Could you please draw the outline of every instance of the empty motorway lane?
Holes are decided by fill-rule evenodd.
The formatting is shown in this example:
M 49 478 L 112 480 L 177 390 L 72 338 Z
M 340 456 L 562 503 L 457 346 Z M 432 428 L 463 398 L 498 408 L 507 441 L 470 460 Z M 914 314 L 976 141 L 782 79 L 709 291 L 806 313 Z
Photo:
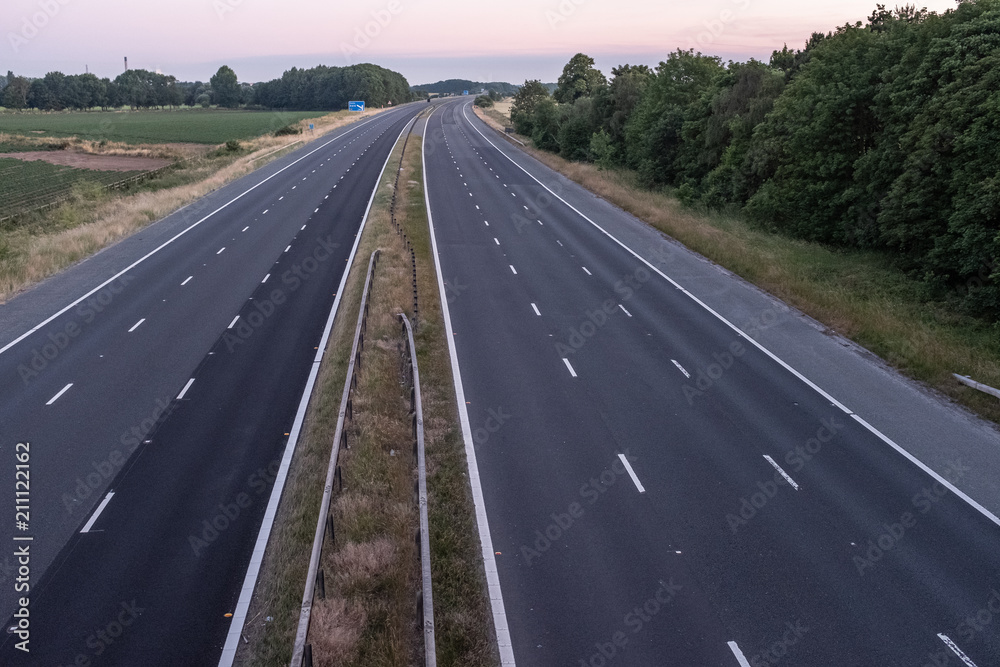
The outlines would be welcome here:
M 17 634 L 7 634 L 0 655 L 1 664 L 217 665 L 231 621 L 275 481 L 282 474 L 289 434 L 377 179 L 398 136 L 423 106 L 412 105 L 380 114 L 316 141 L 153 225 L 5 305 L 0 356 L 0 426 L 3 460 L 13 461 L 15 442 L 30 442 L 31 504 L 31 552 L 30 656 L 16 649 Z M 14 611 L 13 550 L 0 557 L 4 615 Z M 5 544 L 13 544 L 14 510 L 8 503 L 0 534 Z M 5 488 L 14 489 L 14 465 L 4 465 L 0 477 Z
M 659 271 L 655 247 L 637 248 L 651 263 L 597 226 L 621 212 L 590 222 L 507 157 L 521 155 L 475 118 L 466 100 L 443 105 L 428 121 L 425 140 L 426 191 L 462 392 L 460 409 L 467 413 L 466 436 L 473 447 L 488 527 L 484 546 L 488 573 L 495 564 L 500 591 L 492 591 L 504 662 L 531 665 L 903 666 L 1000 664 L 1000 623 L 985 623 L 1000 611 L 1000 530 L 996 518 L 951 485 L 974 473 L 960 459 L 936 473 L 917 464 L 863 423 L 853 411 L 801 376 Z M 521 156 L 542 181 L 567 186 Z

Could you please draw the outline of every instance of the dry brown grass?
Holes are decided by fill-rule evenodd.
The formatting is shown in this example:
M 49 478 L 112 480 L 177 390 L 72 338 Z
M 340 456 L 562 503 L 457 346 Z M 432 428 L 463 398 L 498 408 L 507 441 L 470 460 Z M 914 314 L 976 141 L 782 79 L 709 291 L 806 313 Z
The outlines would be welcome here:
M 80 192 L 65 203 L 39 213 L 26 215 L 0 229 L 0 304 L 28 287 L 113 244 L 186 205 L 266 164 L 285 153 L 280 149 L 322 137 L 326 133 L 356 120 L 358 116 L 336 113 L 312 120 L 317 126 L 316 134 L 278 137 L 268 135 L 243 143 L 246 152 L 238 156 L 194 157 L 187 160 L 184 170 L 149 183 L 154 188 L 124 195 L 101 190 Z M 121 155 L 178 156 L 185 154 L 176 144 L 166 149 L 121 145 Z M 92 142 L 82 141 L 79 145 L 103 152 L 119 149 L 97 146 Z M 161 187 L 176 182 L 172 187 Z
M 738 216 L 696 211 L 684 207 L 668 193 L 642 188 L 631 172 L 602 170 L 592 164 L 572 162 L 529 145 L 523 149 L 539 161 L 706 257 L 823 323 L 830 329 L 859 343 L 908 375 L 927 384 L 993 421 L 1000 421 L 1000 405 L 995 399 L 959 384 L 950 373 L 967 374 L 986 384 L 1000 387 L 1000 341 L 995 328 L 968 317 L 961 317 L 944 305 L 925 302 L 917 285 L 887 264 L 884 257 L 877 254 L 837 250 L 776 235 L 750 226 Z M 476 111 L 491 127 L 502 129 L 496 117 Z
M 338 598 L 314 609 L 311 618 L 311 627 L 313 631 L 313 664 L 317 667 L 329 667 L 356 660 L 362 635 L 368 622 L 368 617 L 362 605 Z

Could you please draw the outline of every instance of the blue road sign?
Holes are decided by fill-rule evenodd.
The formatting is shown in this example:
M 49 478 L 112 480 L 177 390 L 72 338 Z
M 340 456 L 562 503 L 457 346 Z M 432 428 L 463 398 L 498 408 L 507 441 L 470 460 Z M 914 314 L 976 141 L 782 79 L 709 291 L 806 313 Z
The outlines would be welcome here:
M 349 101 L 349 111 L 365 111 L 365 101 Z
M 463 95 L 468 95 L 469 93 L 469 91 L 468 90 L 464 90 L 463 93 Z

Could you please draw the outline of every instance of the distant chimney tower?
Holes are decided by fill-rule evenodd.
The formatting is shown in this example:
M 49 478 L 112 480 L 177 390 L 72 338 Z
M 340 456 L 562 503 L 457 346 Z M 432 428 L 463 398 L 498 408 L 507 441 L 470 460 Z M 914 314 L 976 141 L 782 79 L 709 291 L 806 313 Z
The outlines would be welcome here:
M 128 60 L 126 56 L 124 59 L 125 71 L 128 71 Z

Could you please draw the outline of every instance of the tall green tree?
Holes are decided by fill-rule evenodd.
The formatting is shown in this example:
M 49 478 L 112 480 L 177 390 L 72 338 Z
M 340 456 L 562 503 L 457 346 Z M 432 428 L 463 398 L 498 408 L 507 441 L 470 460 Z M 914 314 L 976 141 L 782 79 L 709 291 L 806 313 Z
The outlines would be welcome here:
M 535 122 L 535 112 L 538 106 L 542 101 L 550 99 L 548 89 L 538 80 L 527 80 L 515 95 L 511 107 L 511 119 L 517 132 L 528 136 L 532 135 Z
M 601 88 L 608 84 L 604 74 L 594 67 L 594 59 L 582 53 L 578 53 L 565 65 L 562 73 L 559 78 L 557 87 L 553 94 L 553 98 L 560 103 L 572 103 L 580 98 L 593 96 Z
M 760 182 L 753 178 L 748 157 L 754 130 L 765 118 L 784 89 L 784 72 L 752 59 L 745 63 L 730 63 L 723 74 L 719 75 L 696 102 L 689 107 L 682 130 L 682 144 L 677 157 L 677 185 L 686 184 L 709 205 L 719 206 L 728 203 L 744 204 L 746 200 L 759 187 Z
M 20 76 L 11 76 L 3 92 L 3 106 L 7 108 L 16 109 L 24 109 L 28 104 L 28 95 L 30 87 L 30 83 L 27 78 Z
M 241 94 L 237 76 L 233 69 L 223 64 L 218 70 L 210 79 L 210 83 L 214 96 L 214 102 L 220 106 L 228 108 L 235 108 L 239 106 Z
M 687 109 L 696 102 L 716 77 L 725 71 L 718 57 L 678 49 L 657 67 L 655 75 L 648 85 L 626 128 L 626 157 L 628 165 L 638 169 L 646 180 L 656 183 L 672 183 L 676 176 L 676 160 L 682 144 L 682 129 Z

